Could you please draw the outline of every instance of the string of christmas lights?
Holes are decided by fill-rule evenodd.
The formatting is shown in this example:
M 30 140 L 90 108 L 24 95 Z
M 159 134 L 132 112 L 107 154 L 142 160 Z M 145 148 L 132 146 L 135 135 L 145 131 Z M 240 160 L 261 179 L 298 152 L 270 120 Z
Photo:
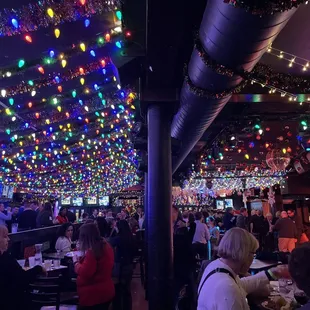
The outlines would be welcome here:
M 27 33 L 38 30 L 40 28 L 44 28 L 57 25 L 66 22 L 72 22 L 80 19 L 89 17 L 93 15 L 116 10 L 119 5 L 118 0 L 62 0 L 58 1 L 50 0 L 40 0 L 40 1 L 23 6 L 19 9 L 3 9 L 0 13 L 0 36 L 10 36 L 23 33 Z
M 18 60 L 16 64 L 4 67 L 0 67 L 0 77 L 5 78 L 9 78 L 17 74 L 23 73 L 31 69 L 35 69 L 44 76 L 46 66 L 50 66 L 58 62 L 59 62 L 63 68 L 64 63 L 67 65 L 69 59 L 82 53 L 89 52 L 90 56 L 96 57 L 96 50 L 108 44 L 115 44 L 115 47 L 122 48 L 122 41 L 120 37 L 121 30 L 120 26 L 116 28 L 112 29 L 108 32 L 99 34 L 93 38 L 84 42 L 80 42 L 73 44 L 66 48 L 62 51 L 57 51 L 54 49 L 49 50 L 47 54 L 40 58 L 29 60 L 22 59 Z
M 206 53 L 198 36 L 195 41 L 195 47 L 204 64 L 220 75 L 224 75 L 230 77 L 237 74 L 245 80 L 239 85 L 233 89 L 224 91 L 219 93 L 211 93 L 206 90 L 197 87 L 192 83 L 187 75 L 185 76 L 185 80 L 188 84 L 192 92 L 199 96 L 219 99 L 224 97 L 241 91 L 242 88 L 246 85 L 247 81 L 251 81 L 251 83 L 257 83 L 264 87 L 270 88 L 270 93 L 278 92 L 283 96 L 288 95 L 290 101 L 297 101 L 298 96 L 292 93 L 293 90 L 302 93 L 310 93 L 310 80 L 300 77 L 295 77 L 288 74 L 274 72 L 269 66 L 259 63 L 254 68 L 252 72 L 247 72 L 243 70 L 236 70 L 229 68 L 222 64 L 219 64 Z
M 69 70 L 63 74 L 59 74 L 55 73 L 51 74 L 47 77 L 43 77 L 36 80 L 29 80 L 28 82 L 22 81 L 17 85 L 6 88 L 1 89 L 0 93 L 3 98 L 25 93 L 29 92 L 33 98 L 36 94 L 38 89 L 49 86 L 56 85 L 60 83 L 74 79 L 78 77 L 87 75 L 91 73 L 100 69 L 104 69 L 107 64 L 112 65 L 111 58 L 105 58 L 98 61 L 94 62 Z

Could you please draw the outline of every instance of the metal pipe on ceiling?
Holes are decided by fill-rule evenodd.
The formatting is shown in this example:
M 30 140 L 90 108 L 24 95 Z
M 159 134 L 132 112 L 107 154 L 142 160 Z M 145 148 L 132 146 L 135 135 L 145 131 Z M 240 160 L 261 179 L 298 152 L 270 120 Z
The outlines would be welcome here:
M 199 38 L 206 53 L 215 61 L 230 68 L 243 69 L 247 71 L 251 71 L 270 45 L 281 31 L 296 11 L 296 9 L 270 15 L 262 16 L 254 15 L 244 10 L 227 4 L 222 0 L 209 0 L 206 7 L 199 32 Z M 190 88 L 185 80 L 180 97 L 180 107 L 173 120 L 171 132 L 172 137 L 180 140 L 182 144 L 178 157 L 174 158 L 173 163 L 173 174 L 201 138 L 204 133 L 230 99 L 231 95 L 225 97 L 220 99 L 212 99 L 196 95 Z M 207 90 L 213 92 L 219 93 L 233 88 L 242 82 L 242 78 L 236 74 L 230 77 L 219 74 L 207 67 L 199 55 L 198 51 L 194 48 L 188 67 L 188 75 L 192 83 L 196 86 Z

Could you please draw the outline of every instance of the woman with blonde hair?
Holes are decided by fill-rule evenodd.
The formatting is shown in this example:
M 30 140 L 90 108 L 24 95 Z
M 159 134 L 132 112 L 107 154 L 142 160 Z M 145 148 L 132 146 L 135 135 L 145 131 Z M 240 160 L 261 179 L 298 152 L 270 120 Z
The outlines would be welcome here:
M 239 275 L 245 275 L 248 271 L 258 248 L 258 241 L 249 233 L 245 230 L 240 228 L 233 228 L 226 232 L 219 245 L 218 250 L 218 255 L 220 258 L 209 264 L 205 270 L 198 288 L 198 306 L 197 310 L 250 310 L 247 301 L 247 295 L 262 290 L 272 280 L 276 280 L 281 277 L 288 276 L 287 272 L 287 268 L 274 267 L 269 270 L 261 272 L 253 276 L 243 278 L 239 278 Z
M 26 271 L 22 268 L 14 258 L 7 252 L 9 243 L 9 236 L 8 231 L 6 226 L 0 225 L 0 310 L 18 310 L 23 309 L 27 310 L 31 308 L 30 303 L 25 293 L 28 286 L 38 275 L 46 271 L 40 266 L 36 266 Z

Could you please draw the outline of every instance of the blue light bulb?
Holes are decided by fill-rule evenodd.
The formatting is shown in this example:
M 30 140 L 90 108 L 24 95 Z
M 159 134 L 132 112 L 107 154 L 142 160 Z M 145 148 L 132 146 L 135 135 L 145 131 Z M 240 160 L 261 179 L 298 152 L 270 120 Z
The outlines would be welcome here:
M 55 52 L 52 50 L 49 51 L 49 55 L 52 59 L 55 55 Z
M 102 72 L 105 76 L 106 73 L 106 69 L 103 69 Z
M 55 78 L 56 83 L 59 83 L 60 81 L 59 77 L 57 75 Z
M 88 19 L 87 18 L 84 22 L 84 24 L 86 28 L 89 27 L 90 23 L 90 20 Z
M 94 89 L 96 90 L 100 89 L 99 88 L 97 84 L 94 84 Z
M 96 56 L 96 54 L 94 50 L 91 50 L 90 53 L 91 56 L 94 57 Z
M 120 41 L 118 41 L 115 43 L 116 47 L 121 48 L 122 46 Z
M 17 29 L 19 26 L 19 25 L 18 21 L 14 18 L 10 20 L 12 21 L 11 22 L 13 26 Z

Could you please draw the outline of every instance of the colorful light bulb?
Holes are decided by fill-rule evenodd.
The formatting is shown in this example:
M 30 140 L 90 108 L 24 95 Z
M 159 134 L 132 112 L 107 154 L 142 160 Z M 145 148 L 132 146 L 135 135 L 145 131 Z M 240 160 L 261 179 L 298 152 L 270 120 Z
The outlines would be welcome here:
M 12 20 L 11 18 L 11 22 L 13 26 L 17 29 L 19 27 L 19 23 L 18 23 L 17 19 L 13 18 Z
M 100 62 L 102 67 L 105 67 L 106 65 L 106 63 L 104 59 L 103 58 Z
M 40 117 L 40 114 L 37 112 L 36 111 L 35 116 L 37 119 Z
M 73 90 L 72 93 L 72 97 L 75 98 L 77 94 L 76 90 Z
M 91 50 L 90 53 L 91 56 L 94 57 L 96 56 L 96 54 L 94 50 Z
M 34 82 L 31 80 L 29 80 L 28 83 L 30 86 L 34 86 Z
M 110 42 L 111 37 L 109 33 L 108 32 L 105 36 L 105 40 L 108 42 Z
M 80 48 L 84 53 L 86 49 L 86 45 L 84 43 L 80 43 Z
M 43 67 L 41 65 L 40 67 L 39 65 L 38 70 L 41 74 L 44 74 L 45 72 Z
M 2 97 L 6 97 L 7 91 L 4 89 L 1 90 L 1 95 Z
M 64 58 L 61 62 L 62 67 L 65 68 L 67 64 L 67 62 Z
M 85 6 L 84 5 L 86 4 L 86 0 L 80 0 L 81 5 Z
M 85 74 L 84 68 L 80 67 L 79 69 L 79 73 L 82 75 Z
M 80 84 L 83 85 L 84 85 L 85 81 L 85 79 L 84 78 L 80 78 Z
M 57 106 L 57 109 L 60 113 L 62 109 L 61 106 Z
M 20 59 L 18 62 L 18 68 L 22 68 L 25 64 L 25 60 L 24 59 Z
M 89 27 L 90 23 L 90 20 L 88 19 L 87 18 L 84 22 L 84 24 L 86 28 Z
M 61 85 L 60 84 L 57 88 L 60 93 L 61 93 L 63 89 Z
M 32 37 L 30 35 L 26 35 L 25 38 L 25 39 L 28 43 L 32 43 Z
M 57 27 L 54 31 L 55 37 L 58 39 L 60 36 L 60 31 Z
M 118 41 L 115 43 L 116 47 L 121 48 L 122 48 L 121 42 L 119 41 Z
M 55 52 L 52 50 L 49 51 L 49 55 L 52 59 L 55 55 Z
M 54 16 L 54 11 L 50 8 L 48 8 L 47 11 L 48 16 L 51 18 L 55 17 Z
M 32 108 L 33 104 L 32 102 L 29 102 L 28 105 L 29 108 Z
M 12 106 L 14 103 L 14 99 L 13 98 L 9 98 L 9 104 Z
M 122 18 L 122 12 L 118 10 L 119 11 L 115 11 L 117 12 L 115 13 L 118 20 L 121 20 Z

